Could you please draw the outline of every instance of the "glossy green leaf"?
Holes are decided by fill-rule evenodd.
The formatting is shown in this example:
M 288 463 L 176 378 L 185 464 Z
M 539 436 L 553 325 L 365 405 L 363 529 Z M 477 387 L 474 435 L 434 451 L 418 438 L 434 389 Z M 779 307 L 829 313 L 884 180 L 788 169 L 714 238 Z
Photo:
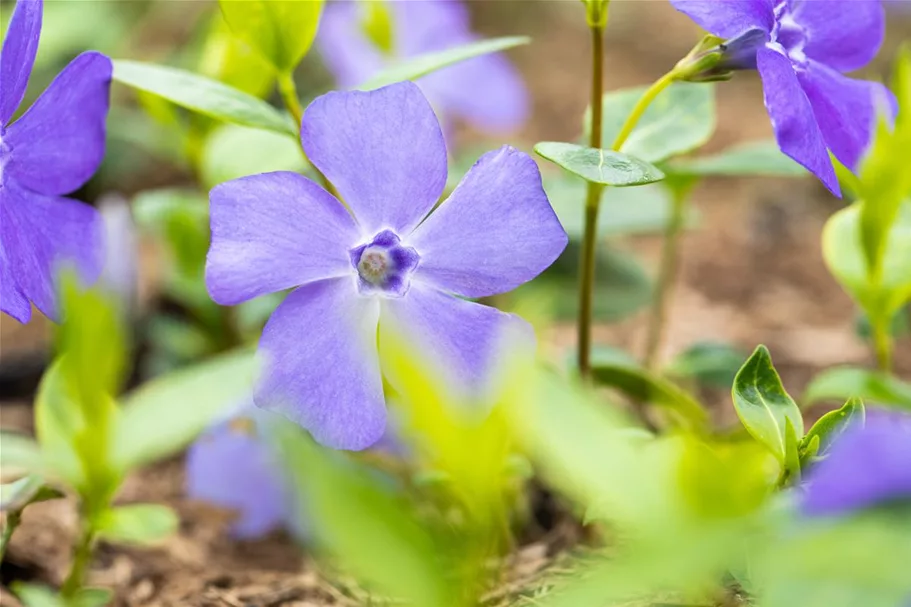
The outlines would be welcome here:
M 664 172 L 647 162 L 626 154 L 607 150 L 590 148 L 564 142 L 541 142 L 535 145 L 535 153 L 589 182 L 617 187 L 642 185 L 657 182 L 664 178 Z
M 849 429 L 858 425 L 864 425 L 865 411 L 863 401 L 858 398 L 850 398 L 841 408 L 829 412 L 820 418 L 808 431 L 801 444 L 804 449 L 814 441 L 818 441 L 817 454 L 824 455 L 835 441 Z
M 396 64 L 376 75 L 358 87 L 361 90 L 370 91 L 401 81 L 417 80 L 421 77 L 446 67 L 475 57 L 498 52 L 529 43 L 531 39 L 521 36 L 515 36 L 482 40 L 461 46 L 417 56 Z
M 56 499 L 64 496 L 61 492 L 46 485 L 42 477 L 35 475 L 29 475 L 10 483 L 0 484 L 0 511 L 7 512 L 20 510 L 29 504 Z
M 281 452 L 302 503 L 306 504 L 299 514 L 307 520 L 317 520 L 321 523 L 313 529 L 321 545 L 335 555 L 349 572 L 394 598 L 406 600 L 409 604 L 445 607 L 457 605 L 456 592 L 447 582 L 438 549 L 429 533 L 419 522 L 409 503 L 369 474 L 338 454 L 318 447 L 298 428 L 286 423 L 275 431 Z
M 696 149 L 709 140 L 716 127 L 714 84 L 675 83 L 659 94 L 646 111 L 620 151 L 643 160 L 655 163 Z M 627 117 L 645 92 L 645 86 L 608 92 L 603 98 L 602 142 L 609 146 L 620 132 Z M 586 134 L 590 128 L 590 109 L 585 118 Z
M 162 505 L 152 504 L 135 504 L 109 508 L 96 520 L 96 529 L 101 536 L 110 541 L 120 543 L 145 545 L 159 542 L 175 532 L 179 525 L 179 520 L 175 512 L 170 508 Z
M 824 371 L 813 378 L 803 396 L 803 405 L 809 405 L 819 401 L 828 400 L 844 401 L 856 397 L 869 404 L 873 403 L 911 409 L 911 384 L 890 375 L 867 369 L 851 367 L 838 367 Z
M 892 224 L 886 237 L 884 252 L 880 266 L 879 280 L 872 280 L 867 270 L 867 263 L 861 240 L 861 203 L 856 203 L 835 213 L 828 221 L 823 232 L 822 242 L 824 258 L 831 272 L 872 319 L 884 319 L 888 322 L 893 316 L 911 297 L 911 202 L 909 202 L 899 220 Z
M 323 8 L 323 0 L 219 0 L 220 8 L 225 19 L 234 34 L 246 42 L 253 48 L 278 71 L 284 73 L 291 73 L 311 47 L 317 31 Z
M 308 168 L 298 142 L 270 131 L 233 125 L 224 125 L 210 132 L 203 145 L 200 164 L 201 180 L 207 189 L 230 180 L 245 176 L 276 171 L 289 171 L 302 173 Z
M 38 443 L 31 438 L 21 434 L 3 431 L 0 435 L 0 470 L 7 474 L 24 473 L 32 473 L 47 476 L 49 471 L 48 463 Z
M 714 342 L 701 342 L 692 345 L 673 359 L 664 370 L 671 375 L 682 378 L 691 378 L 705 384 L 727 389 L 731 388 L 737 373 L 747 357 L 738 349 L 729 344 Z
M 256 366 L 253 354 L 248 351 L 237 351 L 214 358 L 200 364 L 154 379 L 126 396 L 115 438 L 114 461 L 119 470 L 128 470 L 170 455 L 182 449 L 210 424 L 237 406 L 251 392 Z
M 672 160 L 667 167 L 673 173 L 700 176 L 742 177 L 758 176 L 769 177 L 796 177 L 808 175 L 806 169 L 780 151 L 776 140 L 764 140 L 735 145 L 717 154 L 692 158 Z
M 113 79 L 128 86 L 160 96 L 180 106 L 213 118 L 231 123 L 273 131 L 297 138 L 297 134 L 292 120 L 264 101 L 218 81 L 176 68 L 125 60 L 115 60 Z
M 666 379 L 651 373 L 637 364 L 631 364 L 620 361 L 593 361 L 592 377 L 596 384 L 617 389 L 633 400 L 661 407 L 690 428 L 698 430 L 704 427 L 708 420 L 707 412 L 700 403 L 685 391 Z
M 795 402 L 785 390 L 778 374 L 773 365 L 768 349 L 760 344 L 735 377 L 732 395 L 736 411 L 743 425 L 754 438 L 765 446 L 784 464 L 787 456 L 786 427 L 788 422 L 792 425 L 796 436 L 801 437 L 804 430 L 802 416 Z

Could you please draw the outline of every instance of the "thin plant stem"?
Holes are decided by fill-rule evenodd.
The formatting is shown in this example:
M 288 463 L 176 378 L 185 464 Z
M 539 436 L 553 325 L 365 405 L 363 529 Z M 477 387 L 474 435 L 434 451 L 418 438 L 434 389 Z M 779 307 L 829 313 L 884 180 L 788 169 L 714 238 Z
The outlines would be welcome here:
M 303 109 L 301 105 L 295 83 L 292 74 L 288 73 L 283 73 L 278 76 L 278 85 L 283 100 L 295 123 L 295 127 L 299 134 L 301 128 L 303 116 Z M 303 148 L 302 141 L 298 138 L 301 148 L 302 155 L 316 173 L 321 183 L 326 190 L 338 197 L 338 193 L 326 177 L 307 157 L 306 152 Z
M 581 377 L 589 379 L 591 372 L 591 338 L 592 328 L 593 296 L 595 277 L 595 256 L 597 240 L 597 222 L 602 186 L 592 182 L 588 182 L 585 206 L 585 218 L 580 267 L 579 315 L 578 332 L 578 366 Z M 589 145 L 593 148 L 600 148 L 602 144 L 602 129 L 603 61 L 603 41 L 604 25 L 596 24 L 590 26 L 592 37 L 592 78 L 591 101 L 592 115 Z
M 872 329 L 874 348 L 879 369 L 886 373 L 891 373 L 892 369 L 892 353 L 893 345 L 890 333 L 890 323 L 887 318 L 885 321 L 879 320 L 872 322 Z
M 622 148 L 649 106 L 661 92 L 662 92 L 677 79 L 678 75 L 676 70 L 672 70 L 663 76 L 651 85 L 636 104 L 623 125 L 612 146 L 612 150 L 618 151 Z
M 91 559 L 93 546 L 95 539 L 95 532 L 93 527 L 91 521 L 85 521 L 78 542 L 74 550 L 73 562 L 69 573 L 61 589 L 61 594 L 65 597 L 72 597 L 81 589 L 84 583 L 86 570 Z
M 16 510 L 7 513 L 6 522 L 0 535 L 0 564 L 4 560 L 6 549 L 16 528 L 17 528 L 21 520 L 21 510 Z
M 646 347 L 643 362 L 646 370 L 653 371 L 657 368 L 659 350 L 664 338 L 668 317 L 668 311 L 679 269 L 679 251 L 680 235 L 685 221 L 689 188 L 679 188 L 674 190 L 673 199 L 672 214 L 665 228 L 655 296 L 651 307 L 647 332 Z

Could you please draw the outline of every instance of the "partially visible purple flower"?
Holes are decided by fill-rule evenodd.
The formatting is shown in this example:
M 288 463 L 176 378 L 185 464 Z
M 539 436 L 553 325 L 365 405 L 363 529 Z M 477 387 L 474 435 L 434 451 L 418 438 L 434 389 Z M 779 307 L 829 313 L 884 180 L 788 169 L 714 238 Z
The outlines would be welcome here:
M 892 501 L 906 501 L 911 505 L 911 414 L 899 412 L 872 411 L 867 414 L 866 425 L 849 430 L 833 444 L 826 457 L 812 468 L 807 477 L 806 491 L 802 506 L 805 513 L 811 516 L 842 515 Z
M 885 27 L 884 10 L 879 0 L 671 0 L 674 6 L 712 34 L 726 39 L 737 55 L 726 58 L 725 69 L 758 69 L 763 82 L 766 106 L 781 150 L 817 176 L 831 192 L 840 196 L 840 189 L 828 151 L 847 167 L 855 168 L 871 140 L 880 106 L 894 98 L 882 84 L 848 78 L 842 74 L 862 68 L 874 58 L 883 40 Z
M 252 538 L 261 536 L 273 530 L 281 529 L 294 520 L 292 497 L 280 464 L 266 434 L 265 412 L 255 409 L 252 404 L 243 408 L 233 418 L 218 423 L 204 433 L 188 450 L 186 464 L 186 483 L 189 496 L 236 512 L 237 516 L 231 528 L 232 535 L 239 538 Z
M 370 92 L 333 92 L 314 100 L 304 115 L 300 138 L 308 157 L 335 186 L 352 212 L 318 185 L 297 173 L 279 172 L 244 177 L 217 186 L 210 193 L 212 238 L 205 275 L 209 292 L 218 304 L 234 305 L 263 294 L 296 287 L 272 315 L 259 342 L 265 369 L 255 394 L 256 405 L 279 412 L 309 430 L 319 442 L 338 449 L 365 449 L 384 434 L 386 415 L 379 351 L 402 339 L 436 363 L 449 387 L 468 397 L 486 388 L 497 351 L 507 334 L 532 338 L 530 327 L 518 317 L 465 300 L 506 292 L 534 278 L 554 261 L 565 248 L 568 239 L 546 197 L 537 165 L 530 157 L 508 146 L 482 156 L 444 203 L 434 210 L 447 181 L 447 154 L 440 126 L 427 100 L 414 84 L 405 82 Z M 396 388 L 396 378 L 387 374 L 387 380 Z
M 468 44 L 479 39 L 471 30 L 466 7 L 458 0 L 396 0 L 361 2 L 337 0 L 327 3 L 316 41 L 325 62 L 342 88 L 354 88 L 364 83 L 388 65 L 420 55 Z M 528 117 L 530 100 L 520 75 L 503 55 L 493 54 L 471 59 L 440 70 L 416 81 L 431 103 L 445 118 L 458 117 L 479 128 L 490 131 L 505 131 L 517 129 Z M 368 31 L 371 17 L 380 20 L 376 27 L 388 26 L 389 41 L 373 39 Z M 388 23 L 381 21 L 385 15 L 389 17 Z
M 88 205 L 62 196 L 82 186 L 97 169 L 104 155 L 105 119 L 108 109 L 112 64 L 108 58 L 96 52 L 82 53 L 64 69 L 21 118 L 9 124 L 24 96 L 37 51 L 42 19 L 42 0 L 18 0 L 12 16 L 0 55 L 0 237 L 0 309 L 24 323 L 31 318 L 31 302 L 48 317 L 56 318 L 55 291 L 55 272 L 63 261 L 74 264 L 87 282 L 95 281 L 101 269 L 103 228 L 97 212 Z

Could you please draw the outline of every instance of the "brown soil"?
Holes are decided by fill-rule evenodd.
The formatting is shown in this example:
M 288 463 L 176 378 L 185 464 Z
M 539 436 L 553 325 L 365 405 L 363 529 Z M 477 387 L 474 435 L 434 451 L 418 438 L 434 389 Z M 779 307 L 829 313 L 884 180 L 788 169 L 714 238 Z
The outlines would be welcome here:
M 811 377 L 822 368 L 839 363 L 870 364 L 870 351 L 854 334 L 855 307 L 827 272 L 820 253 L 820 233 L 827 216 L 839 206 L 813 180 L 713 180 L 702 185 L 693 197 L 703 221 L 683 237 L 683 264 L 663 354 L 665 359 L 697 340 L 728 340 L 749 351 L 758 343 L 767 343 L 788 389 L 798 395 Z M 143 550 L 101 545 L 91 572 L 91 583 L 115 589 L 119 606 L 198 606 L 259 607 L 375 604 L 334 575 L 327 575 L 286 536 L 279 533 L 256 542 L 234 542 L 224 533 L 230 517 L 184 496 L 182 462 L 173 459 L 143 471 L 128 480 L 120 501 L 159 501 L 174 506 L 183 521 L 178 534 L 159 547 Z M 528 33 L 532 43 L 513 54 L 526 76 L 535 100 L 535 119 L 521 134 L 520 141 L 571 140 L 579 135 L 580 117 L 587 104 L 587 37 L 579 1 L 474 2 L 479 29 L 489 34 Z M 649 83 L 674 63 L 697 40 L 698 30 L 663 2 L 613 2 L 605 77 L 608 88 Z M 25 580 L 59 585 L 68 567 L 68 552 L 76 521 L 71 499 L 30 506 L 12 542 L 0 581 Z M 40 318 L 25 328 L 0 315 L 0 380 L 4 394 L 16 394 L 22 401 L 2 403 L 2 428 L 30 429 L 29 388 L 10 382 L 28 368 L 38 377 L 47 351 L 48 328 Z M 735 142 L 771 136 L 756 75 L 745 74 L 719 88 L 720 127 L 709 149 L 720 149 Z M 553 543 L 546 538 L 524 548 L 510 560 L 511 581 L 489 598 L 492 605 L 537 585 L 542 569 L 553 562 Z M 596 341 L 639 350 L 643 339 L 643 315 L 617 326 L 597 328 Z M 660 245 L 658 238 L 637 238 L 626 243 L 654 265 Z M 572 327 L 557 327 L 546 337 L 553 349 L 570 349 L 574 338 Z M 906 339 L 896 356 L 899 375 L 911 379 L 911 346 Z M 888 57 L 911 23 L 891 23 L 890 41 L 882 57 Z M 715 394 L 722 420 L 734 418 L 727 396 Z M 3 587 L 0 591 L 3 605 L 18 605 Z

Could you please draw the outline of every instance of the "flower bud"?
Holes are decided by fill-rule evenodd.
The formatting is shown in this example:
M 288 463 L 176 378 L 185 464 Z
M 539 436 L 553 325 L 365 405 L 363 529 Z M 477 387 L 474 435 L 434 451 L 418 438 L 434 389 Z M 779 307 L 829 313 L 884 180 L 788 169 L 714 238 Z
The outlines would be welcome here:
M 735 70 L 756 69 L 756 52 L 767 40 L 767 33 L 759 29 L 750 29 L 738 37 L 727 40 L 710 35 L 705 36 L 675 68 L 680 80 L 695 82 L 710 82 L 730 79 Z
M 597 27 L 602 28 L 606 26 L 608 18 L 608 10 L 609 0 L 581 0 L 585 6 L 587 22 L 590 27 Z

